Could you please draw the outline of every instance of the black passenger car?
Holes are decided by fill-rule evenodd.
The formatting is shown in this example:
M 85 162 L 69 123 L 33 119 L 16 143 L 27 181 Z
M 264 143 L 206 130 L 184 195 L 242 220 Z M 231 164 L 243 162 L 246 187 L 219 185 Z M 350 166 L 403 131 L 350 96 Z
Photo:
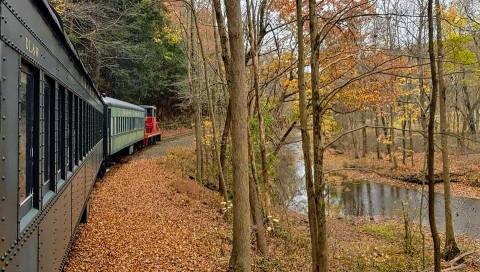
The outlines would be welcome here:
M 78 224 L 87 211 L 89 195 L 103 159 L 103 102 L 63 29 L 62 24 L 46 0 L 1 0 L 0 11 L 1 15 L 0 30 L 1 37 L 0 52 L 2 62 L 0 68 L 0 117 L 0 271 L 59 271 L 63 265 L 65 257 Z

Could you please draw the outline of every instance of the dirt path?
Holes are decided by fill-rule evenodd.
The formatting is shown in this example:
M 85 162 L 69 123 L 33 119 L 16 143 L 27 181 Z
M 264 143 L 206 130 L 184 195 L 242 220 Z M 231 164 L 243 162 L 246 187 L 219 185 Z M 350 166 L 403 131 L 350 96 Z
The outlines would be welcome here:
M 141 159 L 148 159 L 162 156 L 167 154 L 168 150 L 174 147 L 186 147 L 191 146 L 194 142 L 194 137 L 191 133 L 187 133 L 181 136 L 175 136 L 164 139 L 159 143 L 153 146 L 148 147 L 136 154 L 132 159 L 138 160 Z

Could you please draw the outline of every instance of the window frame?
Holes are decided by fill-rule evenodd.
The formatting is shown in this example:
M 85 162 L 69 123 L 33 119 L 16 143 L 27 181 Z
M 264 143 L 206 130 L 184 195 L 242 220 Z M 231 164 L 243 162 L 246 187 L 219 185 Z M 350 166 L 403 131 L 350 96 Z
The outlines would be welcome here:
M 58 129 L 57 131 L 58 121 L 56 115 L 58 110 L 57 103 L 58 105 L 57 96 L 56 83 L 54 79 L 43 73 L 43 90 L 42 94 L 44 102 L 43 107 L 43 119 L 44 125 L 42 126 L 43 130 L 43 142 L 44 146 L 43 150 L 43 166 L 42 193 L 43 205 L 49 198 L 45 195 L 56 191 L 57 173 L 57 147 Z
M 17 134 L 19 138 L 18 145 L 18 177 L 17 204 L 19 208 L 18 212 L 19 228 L 21 232 L 33 219 L 33 215 L 29 216 L 27 215 L 38 212 L 40 201 L 40 170 L 39 166 L 40 146 L 40 136 L 39 132 L 40 116 L 40 69 L 32 65 L 28 62 L 22 59 L 20 65 L 18 72 L 18 91 L 19 98 L 22 86 L 22 74 L 26 74 L 27 78 L 25 84 L 29 83 L 28 75 L 31 75 L 31 89 L 25 85 L 25 116 L 27 119 L 25 122 L 25 149 L 25 191 L 30 186 L 31 193 L 25 194 L 25 198 L 20 201 L 20 192 L 21 188 L 20 184 L 21 166 L 22 165 L 20 153 L 21 137 L 20 125 L 21 115 L 21 103 L 19 99 L 18 104 L 18 129 Z

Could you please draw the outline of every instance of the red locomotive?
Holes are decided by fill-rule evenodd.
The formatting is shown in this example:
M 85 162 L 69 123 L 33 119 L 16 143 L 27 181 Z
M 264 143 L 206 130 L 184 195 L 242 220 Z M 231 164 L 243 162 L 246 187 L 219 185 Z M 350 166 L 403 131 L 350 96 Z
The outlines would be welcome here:
M 146 145 L 153 144 L 161 140 L 161 135 L 159 125 L 156 118 L 156 114 L 157 108 L 154 106 L 145 105 L 141 105 L 141 107 L 145 109 L 146 113 L 145 122 L 145 128 L 143 144 Z

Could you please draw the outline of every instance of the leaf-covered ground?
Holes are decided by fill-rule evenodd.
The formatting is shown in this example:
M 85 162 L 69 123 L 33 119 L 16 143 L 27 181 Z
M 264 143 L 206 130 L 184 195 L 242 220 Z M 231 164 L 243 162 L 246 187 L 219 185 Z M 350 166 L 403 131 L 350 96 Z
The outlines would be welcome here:
M 226 271 L 231 248 L 231 214 L 222 212 L 221 199 L 218 194 L 194 182 L 185 173 L 192 161 L 192 149 L 176 147 L 173 153 L 167 152 L 170 147 L 190 145 L 191 137 L 170 141 L 153 147 L 128 158 L 124 162 L 113 167 L 103 180 L 97 182 L 92 196 L 89 223 L 80 226 L 64 271 L 209 271 Z M 386 222 L 374 222 L 362 219 L 346 219 L 328 218 L 329 256 L 331 271 L 412 271 L 419 267 L 420 262 L 418 234 L 414 240 L 415 250 L 413 255 L 404 254 L 401 224 Z M 309 271 L 310 257 L 309 251 L 308 222 L 304 216 L 278 209 L 275 216 L 280 221 L 272 225 L 267 238 L 270 256 L 264 257 L 254 254 L 253 271 Z M 480 264 L 472 262 L 468 271 L 480 271 Z M 427 243 L 427 253 L 431 249 Z
M 221 271 L 226 259 L 226 251 L 223 247 L 223 240 L 228 238 L 224 230 L 228 228 L 225 223 L 218 218 L 222 215 L 214 208 L 219 202 L 214 195 L 193 182 L 177 178 L 164 169 L 159 168 L 154 160 L 133 160 L 115 169 L 103 180 L 97 183 L 92 199 L 90 216 L 88 224 L 82 226 L 76 238 L 66 271 L 197 271 L 196 267 L 203 267 L 205 271 Z

